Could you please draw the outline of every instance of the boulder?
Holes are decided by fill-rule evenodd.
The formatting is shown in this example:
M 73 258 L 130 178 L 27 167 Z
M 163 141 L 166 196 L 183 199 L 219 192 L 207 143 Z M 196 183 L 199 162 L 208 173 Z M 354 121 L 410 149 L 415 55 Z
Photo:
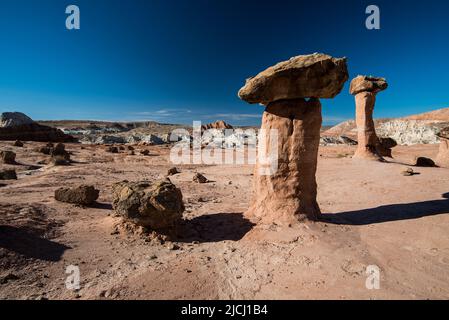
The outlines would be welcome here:
M 317 53 L 310 55 L 302 55 L 291 58 L 290 60 L 279 63 L 267 69 L 256 76 L 247 80 L 245 86 L 240 90 L 238 94 L 241 99 L 252 104 L 259 103 L 265 105 L 271 102 L 288 99 L 309 98 L 332 98 L 339 94 L 343 88 L 344 84 L 348 79 L 348 74 L 346 62 L 346 58 L 335 58 L 324 54 Z
M 33 141 L 44 142 L 48 141 L 63 142 L 76 142 L 77 140 L 73 137 L 64 133 L 58 129 L 38 124 L 22 113 L 16 112 L 11 113 L 7 112 L 0 115 L 0 140 L 9 141 L 21 140 L 22 141 Z
M 21 140 L 16 140 L 13 145 L 13 146 L 18 147 L 23 147 L 24 146 L 23 142 L 19 141 Z
M 16 155 L 14 152 L 10 151 L 0 151 L 0 159 L 2 163 L 7 164 L 16 164 L 15 157 L 16 159 Z
M 378 153 L 381 157 L 392 157 L 392 151 L 391 149 L 397 146 L 397 142 L 393 139 L 388 137 L 382 137 L 378 139 L 377 151 Z
M 206 183 L 210 181 L 203 175 L 199 173 L 196 173 L 193 178 L 193 181 L 201 184 Z
M 436 165 L 434 161 L 432 159 L 424 157 L 418 157 L 416 160 L 415 166 L 420 167 L 436 167 Z
M 85 205 L 91 205 L 98 199 L 99 195 L 99 190 L 94 189 L 94 186 L 86 185 L 81 185 L 74 188 L 60 188 L 55 191 L 55 198 L 57 201 L 74 204 Z
M 150 151 L 148 150 L 141 150 L 140 153 L 141 155 L 148 156 L 150 153 Z
M 146 181 L 138 182 L 131 182 L 125 181 L 117 183 L 113 185 L 113 207 L 116 213 L 125 219 L 141 226 L 155 230 L 168 228 L 172 227 L 180 220 L 185 209 L 182 198 L 182 192 L 167 179 L 165 180 L 150 182 Z
M 385 78 L 366 76 L 358 76 L 352 80 L 350 86 L 350 95 L 356 95 L 362 92 L 368 92 L 377 93 L 384 90 L 388 88 L 388 84 Z
M 0 170 L 0 180 L 17 180 L 16 170 L 5 169 L 1 169 L 3 170 Z
M 173 167 L 169 169 L 167 173 L 168 176 L 176 175 L 176 174 L 180 173 L 176 167 Z
M 108 146 L 110 147 L 107 147 L 106 151 L 110 153 L 119 153 L 119 149 L 117 147 L 113 146 Z

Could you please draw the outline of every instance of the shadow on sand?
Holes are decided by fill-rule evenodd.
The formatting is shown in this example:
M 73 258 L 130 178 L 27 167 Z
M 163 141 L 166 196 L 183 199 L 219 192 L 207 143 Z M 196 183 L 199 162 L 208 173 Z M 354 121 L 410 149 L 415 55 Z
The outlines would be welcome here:
M 0 225 L 0 247 L 22 255 L 28 258 L 55 262 L 60 260 L 65 250 L 70 249 L 69 247 L 38 236 L 27 230 L 10 226 L 6 226 Z
M 254 224 L 245 218 L 242 213 L 216 213 L 197 217 L 190 220 L 185 220 L 180 223 L 177 232 L 176 241 L 189 243 L 195 241 L 202 243 L 209 242 L 218 242 L 228 240 L 233 241 L 237 241 L 243 238 L 254 226 Z
M 413 203 L 388 205 L 367 209 L 331 214 L 323 214 L 321 220 L 328 223 L 344 225 L 364 225 L 375 224 L 394 221 L 416 219 L 429 216 L 444 214 L 449 214 L 449 193 L 446 193 L 441 196 L 445 199 Z

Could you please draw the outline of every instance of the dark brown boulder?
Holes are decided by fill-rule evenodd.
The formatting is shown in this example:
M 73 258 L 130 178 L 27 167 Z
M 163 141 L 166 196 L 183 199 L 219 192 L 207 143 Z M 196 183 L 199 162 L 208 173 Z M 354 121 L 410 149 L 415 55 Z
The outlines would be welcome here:
M 176 174 L 180 173 L 176 167 L 173 167 L 169 169 L 167 173 L 168 176 L 176 175 Z
M 108 146 L 110 147 L 107 147 L 106 151 L 110 153 L 119 153 L 119 149 L 117 147 L 113 146 Z
M 55 191 L 55 198 L 57 201 L 74 204 L 85 205 L 91 205 L 98 199 L 99 195 L 99 190 L 96 190 L 93 186 L 87 185 L 81 185 L 74 188 L 60 188 Z
M 415 166 L 420 167 L 436 167 L 436 165 L 434 161 L 432 159 L 424 157 L 419 157 L 416 159 L 416 163 Z
M 19 141 L 21 140 L 16 140 L 13 145 L 13 146 L 18 147 L 23 147 L 24 146 L 23 142 Z
M 210 181 L 203 175 L 199 173 L 196 173 L 193 178 L 193 181 L 201 184 L 206 183 Z
M 5 169 L 4 170 L 0 170 L 0 180 L 17 180 L 16 170 Z
M 0 151 L 0 161 L 5 164 L 16 164 L 15 157 L 16 159 L 16 155 L 14 152 L 10 151 Z
M 153 182 L 144 181 L 140 182 L 131 182 L 125 181 L 117 183 L 113 185 L 113 207 L 116 213 L 125 219 L 141 226 L 155 230 L 168 228 L 172 227 L 180 220 L 185 209 L 182 198 L 182 193 L 169 179 Z

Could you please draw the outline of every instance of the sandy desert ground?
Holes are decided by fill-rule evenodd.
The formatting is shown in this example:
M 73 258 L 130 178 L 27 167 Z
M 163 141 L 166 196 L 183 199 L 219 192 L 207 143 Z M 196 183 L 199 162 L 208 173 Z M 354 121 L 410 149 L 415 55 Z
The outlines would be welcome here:
M 449 299 L 449 170 L 437 168 L 413 168 L 419 175 L 405 176 L 400 174 L 418 155 L 435 158 L 439 145 L 400 146 L 394 149 L 394 159 L 387 163 L 356 161 L 350 158 L 356 148 L 351 146 L 321 147 L 318 171 L 318 200 L 326 221 L 286 227 L 275 225 L 260 225 L 243 217 L 251 199 L 252 165 L 220 166 L 185 165 L 177 167 L 183 172 L 170 178 L 182 190 L 186 207 L 185 218 L 172 242 L 126 230 L 114 215 L 111 205 L 111 185 L 119 181 L 163 178 L 169 167 L 169 146 L 140 147 L 150 149 L 150 156 L 106 153 L 106 147 L 75 144 L 66 144 L 75 162 L 69 166 L 36 166 L 39 161 L 48 157 L 33 151 L 41 143 L 26 143 L 24 148 L 15 148 L 8 142 L 1 142 L 0 147 L 16 152 L 19 165 L 1 165 L 2 168 L 14 168 L 19 172 L 18 181 L 2 181 L 0 188 L 0 299 L 429 299 Z M 98 203 L 94 208 L 86 208 L 54 201 L 54 191 L 61 186 L 73 186 L 81 184 L 93 184 L 101 191 Z M 76 291 L 65 289 L 66 269 L 70 265 L 79 266 L 81 274 L 81 289 Z M 380 290 L 368 290 L 365 285 L 367 265 L 378 265 L 381 270 Z M 199 185 L 191 180 L 195 172 L 200 172 L 214 182 Z

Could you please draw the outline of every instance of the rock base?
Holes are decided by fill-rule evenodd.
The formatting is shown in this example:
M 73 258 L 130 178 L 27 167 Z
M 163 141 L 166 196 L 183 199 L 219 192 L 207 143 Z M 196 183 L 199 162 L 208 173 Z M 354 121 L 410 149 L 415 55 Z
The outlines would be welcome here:
M 321 102 L 317 99 L 311 99 L 307 101 L 303 99 L 285 100 L 270 103 L 267 107 L 263 116 L 261 129 L 266 130 L 266 135 L 261 137 L 265 142 L 266 148 L 262 155 L 259 145 L 259 153 L 254 176 L 254 196 L 251 207 L 245 214 L 250 218 L 254 217 L 259 218 L 261 223 L 291 224 L 299 221 L 312 220 L 318 220 L 321 214 L 319 207 L 316 200 L 317 194 L 316 172 L 318 151 L 320 139 L 320 130 L 322 121 L 321 110 Z M 269 158 L 275 151 L 270 143 L 270 137 L 269 130 L 277 129 L 278 144 L 277 148 L 278 158 L 278 169 L 270 175 L 264 175 L 260 173 L 268 166 L 260 160 Z
M 382 161 L 383 159 L 378 150 L 379 141 L 376 134 L 373 118 L 373 114 L 376 98 L 375 93 L 369 92 L 362 92 L 355 95 L 356 105 L 356 121 L 358 132 L 358 147 L 353 158 L 358 159 L 373 160 Z

